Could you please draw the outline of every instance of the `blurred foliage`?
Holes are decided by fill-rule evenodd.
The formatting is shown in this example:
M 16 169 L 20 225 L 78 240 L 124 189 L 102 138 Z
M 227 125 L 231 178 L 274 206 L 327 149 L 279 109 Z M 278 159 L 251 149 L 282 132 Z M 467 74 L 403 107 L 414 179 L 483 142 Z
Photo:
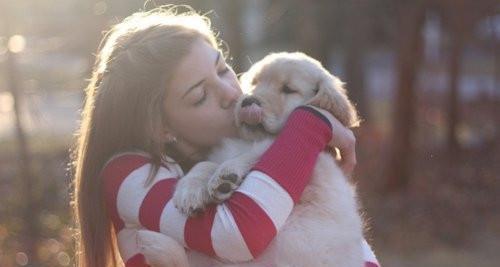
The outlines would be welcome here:
M 230 63 L 241 73 L 268 52 L 301 50 L 315 57 L 347 83 L 348 92 L 365 120 L 356 131 L 358 160 L 355 178 L 367 220 L 367 233 L 383 266 L 494 266 L 500 262 L 497 251 L 500 247 L 500 185 L 499 181 L 500 163 L 500 4 L 493 0 L 428 0 L 406 1 L 386 0 L 316 1 L 294 0 L 198 0 L 184 1 L 60 0 L 12 1 L 0 0 L 0 204 L 0 266 L 74 266 L 74 258 L 69 201 L 71 175 L 67 169 L 69 148 L 83 98 L 82 90 L 90 73 L 97 47 L 104 31 L 132 12 L 165 4 L 188 4 L 208 15 L 230 48 Z M 26 140 L 25 149 L 20 149 L 19 132 L 15 118 L 19 118 Z M 22 150 L 27 153 L 29 165 L 23 165 Z M 13 96 L 12 82 L 16 83 L 18 97 Z M 21 171 L 29 167 L 29 178 Z M 27 189 L 26 180 L 33 186 Z

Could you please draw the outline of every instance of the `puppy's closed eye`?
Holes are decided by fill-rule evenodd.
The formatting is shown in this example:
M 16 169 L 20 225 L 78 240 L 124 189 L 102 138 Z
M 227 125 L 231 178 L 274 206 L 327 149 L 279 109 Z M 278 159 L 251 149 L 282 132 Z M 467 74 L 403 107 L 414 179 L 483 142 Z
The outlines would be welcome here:
M 313 90 L 315 96 L 319 91 L 320 89 L 319 82 L 318 82 Z
M 285 85 L 281 88 L 281 92 L 285 94 L 291 94 L 299 92 L 297 91 L 292 89 L 286 85 Z

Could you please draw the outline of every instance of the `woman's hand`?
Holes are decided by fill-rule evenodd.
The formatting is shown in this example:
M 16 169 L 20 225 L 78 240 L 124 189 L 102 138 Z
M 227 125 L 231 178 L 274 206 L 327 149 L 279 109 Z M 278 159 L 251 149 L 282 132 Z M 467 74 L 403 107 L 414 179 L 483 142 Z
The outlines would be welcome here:
M 332 114 L 327 111 L 323 109 L 308 105 L 310 107 L 314 108 L 326 117 L 330 121 L 332 128 L 332 139 L 328 145 L 329 147 L 333 147 L 337 148 L 340 152 L 340 156 L 341 158 L 339 163 L 340 167 L 346 175 L 350 177 L 357 163 L 356 159 L 355 146 L 356 140 L 354 135 L 352 131 L 346 127 L 335 118 Z
M 336 119 L 334 120 L 337 123 L 332 123 L 332 130 L 333 134 L 331 142 L 329 144 L 330 146 L 338 148 L 340 152 L 340 166 L 346 175 L 350 177 L 357 163 L 356 157 L 355 146 L 356 140 L 354 135 L 352 131 L 343 125 Z
M 172 238 L 162 233 L 141 229 L 142 230 L 137 230 L 136 243 L 139 247 L 140 253 L 144 256 L 147 263 L 152 266 L 159 267 L 189 267 L 189 265 L 185 249 L 182 245 Z

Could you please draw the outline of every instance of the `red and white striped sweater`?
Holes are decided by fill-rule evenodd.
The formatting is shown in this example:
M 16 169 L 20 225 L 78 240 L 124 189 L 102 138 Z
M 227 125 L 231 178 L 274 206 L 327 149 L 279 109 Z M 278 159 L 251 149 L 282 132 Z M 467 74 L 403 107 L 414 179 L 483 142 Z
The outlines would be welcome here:
M 151 185 L 144 185 L 152 165 L 148 154 L 131 152 L 117 155 L 106 164 L 101 173 L 104 184 L 105 201 L 117 236 L 120 253 L 127 267 L 141 267 L 148 266 L 135 241 L 135 236 L 138 229 L 146 229 L 163 233 L 175 239 L 186 247 L 213 257 L 234 262 L 248 261 L 259 256 L 273 239 L 288 217 L 310 179 L 317 157 L 331 139 L 331 125 L 328 119 L 316 110 L 303 106 L 291 113 L 283 129 L 274 142 L 257 163 L 231 198 L 221 204 L 210 206 L 202 216 L 189 218 L 179 212 L 173 205 L 171 198 L 178 178 L 184 175 L 178 164 L 163 162 Z M 365 252 L 365 266 L 370 267 L 380 266 L 369 245 L 364 240 L 363 245 Z

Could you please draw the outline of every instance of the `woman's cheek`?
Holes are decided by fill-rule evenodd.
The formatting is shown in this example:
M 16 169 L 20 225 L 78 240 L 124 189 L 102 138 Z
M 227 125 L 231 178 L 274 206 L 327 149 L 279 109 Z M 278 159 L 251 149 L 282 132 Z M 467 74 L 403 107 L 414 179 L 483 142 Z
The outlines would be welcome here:
M 212 120 L 211 126 L 213 127 L 212 131 L 216 136 L 213 137 L 218 141 L 223 138 L 226 137 L 231 136 L 232 133 L 234 129 L 233 129 L 231 120 L 230 120 L 226 114 L 219 113 L 220 116 L 214 117 Z
M 235 76 L 235 80 L 234 78 L 232 82 L 232 87 L 235 88 L 237 88 L 238 93 L 239 91 L 239 95 L 240 97 L 243 93 L 240 85 L 239 82 Z

